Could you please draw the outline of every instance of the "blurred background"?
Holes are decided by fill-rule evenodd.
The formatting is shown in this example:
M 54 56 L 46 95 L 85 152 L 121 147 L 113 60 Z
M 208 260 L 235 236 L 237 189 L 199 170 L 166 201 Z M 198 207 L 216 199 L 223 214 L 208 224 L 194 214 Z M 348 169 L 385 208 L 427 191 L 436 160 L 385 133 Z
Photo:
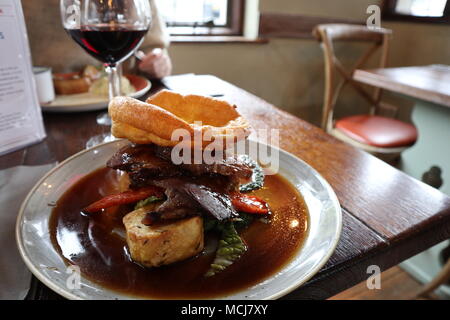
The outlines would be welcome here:
M 421 20 L 416 17 L 443 17 L 447 0 L 403 0 L 398 1 L 368 0 L 344 0 L 340 1 L 320 0 L 313 1 L 303 0 L 270 0 L 248 1 L 245 5 L 243 1 L 223 0 L 198 0 L 194 1 L 174 0 L 157 0 L 160 8 L 168 23 L 172 41 L 170 52 L 174 65 L 173 74 L 188 73 L 213 74 L 245 89 L 287 111 L 318 125 L 322 108 L 324 84 L 323 55 L 321 50 L 311 33 L 313 25 L 323 23 L 354 23 L 365 24 L 369 15 L 366 11 L 370 5 L 377 5 L 383 9 L 381 13 L 381 26 L 393 30 L 388 66 L 401 66 L 435 64 L 450 64 L 450 25 L 437 19 Z M 259 32 L 248 31 L 252 37 L 268 39 L 268 42 L 254 42 L 235 39 L 206 39 L 201 35 L 214 33 L 225 35 L 224 26 L 233 24 L 233 20 L 242 21 L 243 25 L 230 33 L 237 35 L 244 35 L 244 28 L 257 28 Z M 351 88 L 340 96 L 338 116 L 353 112 L 352 106 L 360 106 L 364 101 L 352 92 Z M 360 48 L 353 44 L 343 44 L 335 49 L 342 57 L 342 61 L 350 63 L 361 54 Z M 406 17 L 396 17 L 387 13 L 382 7 L 394 4 L 397 13 L 402 13 Z M 404 119 L 408 117 L 408 113 L 401 107 Z M 245 24 L 253 23 L 254 27 Z

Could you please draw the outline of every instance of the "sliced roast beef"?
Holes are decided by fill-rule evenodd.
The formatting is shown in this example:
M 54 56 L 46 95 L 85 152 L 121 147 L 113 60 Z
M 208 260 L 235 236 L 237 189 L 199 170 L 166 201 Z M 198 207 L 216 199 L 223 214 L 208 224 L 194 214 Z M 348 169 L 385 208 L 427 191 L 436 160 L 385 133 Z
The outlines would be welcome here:
M 172 181 L 170 185 L 165 183 L 163 183 L 165 186 L 165 193 L 168 199 L 158 208 L 157 212 L 161 219 L 167 220 L 178 219 L 183 218 L 187 216 L 198 215 L 202 213 L 202 209 L 196 201 L 193 201 L 192 197 L 186 192 L 186 184 L 176 180 L 177 181 Z
M 184 171 L 170 162 L 159 157 L 155 154 L 155 150 L 153 146 L 145 145 L 129 145 L 122 148 L 111 157 L 107 163 L 108 167 L 128 172 L 131 184 L 130 187 L 134 189 L 147 186 L 149 181 L 155 179 L 159 179 L 183 175 Z
M 130 177 L 131 186 L 135 188 L 146 186 L 149 180 L 158 179 L 162 179 L 180 176 L 192 176 L 197 177 L 207 175 L 217 175 L 229 177 L 228 181 L 228 185 L 238 185 L 240 179 L 249 179 L 253 172 L 249 164 L 235 157 L 227 157 L 210 164 L 186 164 L 174 165 L 171 160 L 171 152 L 172 148 L 164 147 L 159 147 L 155 145 L 130 145 L 121 149 L 108 161 L 107 166 L 116 169 L 122 170 L 128 172 Z
M 207 212 L 214 216 L 219 221 L 236 217 L 239 215 L 235 210 L 228 195 L 216 192 L 205 186 L 198 185 L 194 184 L 186 184 L 186 190 L 191 197 Z
M 161 158 L 156 155 L 154 147 L 149 145 L 129 145 L 122 148 L 111 157 L 107 163 L 108 167 L 128 172 L 135 172 L 139 170 L 145 170 L 149 176 L 151 175 L 155 177 L 168 177 L 182 174 L 180 169 L 169 161 Z
M 171 178 L 173 179 L 155 180 L 153 184 L 164 189 L 167 199 L 157 210 L 156 213 L 161 220 L 179 219 L 188 216 L 206 213 L 211 214 L 219 220 L 229 219 L 238 215 L 232 205 L 231 201 L 227 195 L 213 189 L 216 188 L 196 184 L 186 179 Z
M 158 209 L 155 216 L 162 220 L 168 220 L 177 219 L 196 214 L 208 213 L 220 220 L 231 218 L 237 216 L 229 198 L 226 194 L 237 190 L 240 180 L 250 178 L 252 174 L 252 169 L 247 163 L 235 157 L 227 157 L 212 164 L 184 164 L 176 165 L 172 163 L 171 158 L 172 149 L 159 147 L 155 145 L 129 145 L 118 151 L 107 163 L 108 167 L 128 172 L 131 183 L 130 187 L 135 189 L 151 185 L 155 185 L 164 189 L 167 199 Z
M 183 163 L 179 166 L 188 171 L 192 174 L 196 176 L 207 174 L 217 174 L 227 176 L 232 176 L 241 179 L 249 179 L 252 175 L 253 171 L 249 164 L 234 156 L 229 156 L 223 155 L 216 158 L 221 160 L 216 160 L 212 163 L 195 164 L 192 158 L 190 163 Z M 157 155 L 161 158 L 171 162 L 171 158 L 172 148 L 168 147 L 163 147 L 157 146 L 155 150 Z

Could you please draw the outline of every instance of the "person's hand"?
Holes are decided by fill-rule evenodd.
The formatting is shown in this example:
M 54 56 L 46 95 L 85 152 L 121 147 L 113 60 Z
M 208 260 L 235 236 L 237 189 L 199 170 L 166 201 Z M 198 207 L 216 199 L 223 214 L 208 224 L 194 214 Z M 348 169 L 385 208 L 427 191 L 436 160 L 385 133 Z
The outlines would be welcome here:
M 140 62 L 138 66 L 139 70 L 147 74 L 152 78 L 160 79 L 171 74 L 172 69 L 172 65 L 171 60 L 167 53 L 163 50 L 159 48 L 156 48 L 149 52 L 150 53 L 145 54 L 141 51 L 138 52 L 136 56 L 139 58 Z

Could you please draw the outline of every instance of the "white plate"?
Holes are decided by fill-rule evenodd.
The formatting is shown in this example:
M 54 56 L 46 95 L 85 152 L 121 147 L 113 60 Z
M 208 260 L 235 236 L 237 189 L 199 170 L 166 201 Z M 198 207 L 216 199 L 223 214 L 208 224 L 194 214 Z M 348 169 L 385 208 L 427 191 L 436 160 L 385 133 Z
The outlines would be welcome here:
M 122 146 L 129 142 L 125 140 L 116 140 L 81 152 L 69 158 L 52 170 L 37 183 L 28 195 L 21 206 L 16 225 L 16 235 L 19 251 L 26 264 L 33 274 L 47 286 L 59 294 L 70 299 L 135 299 L 127 295 L 106 289 L 93 282 L 81 277 L 81 289 L 69 290 L 65 284 L 70 275 L 66 273 L 66 264 L 53 246 L 49 232 L 49 219 L 52 208 L 49 204 L 56 202 L 62 195 L 67 190 L 82 177 L 97 168 L 104 167 L 107 160 Z M 280 174 L 289 180 L 300 192 L 304 198 L 309 212 L 309 231 L 304 243 L 289 263 L 279 272 L 256 285 L 231 295 L 221 297 L 221 299 L 274 299 L 285 295 L 310 279 L 326 262 L 334 250 L 339 239 L 342 225 L 341 209 L 337 197 L 328 183 L 313 169 L 307 164 L 289 153 L 279 150 L 280 160 Z M 257 142 L 250 141 L 250 145 Z
M 108 104 L 108 98 L 87 92 L 89 93 L 85 93 L 68 95 L 56 95 L 55 100 L 48 104 L 42 105 L 41 107 L 44 112 L 56 112 L 60 113 L 69 112 L 71 113 L 76 112 L 82 112 L 102 110 L 107 108 Z M 140 98 L 151 89 L 151 83 L 149 80 L 139 76 L 130 75 L 126 75 L 129 79 L 132 85 L 134 86 L 136 91 L 128 96 L 135 98 Z

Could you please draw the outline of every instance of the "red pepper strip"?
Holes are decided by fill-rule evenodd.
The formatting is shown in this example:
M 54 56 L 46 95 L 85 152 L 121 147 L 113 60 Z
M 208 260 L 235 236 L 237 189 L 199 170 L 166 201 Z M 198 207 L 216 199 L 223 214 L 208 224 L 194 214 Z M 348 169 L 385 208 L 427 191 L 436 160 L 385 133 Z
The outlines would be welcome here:
M 82 212 L 87 213 L 94 213 L 110 207 L 120 205 L 133 203 L 147 198 L 151 196 L 155 196 L 161 199 L 164 195 L 162 189 L 154 186 L 149 186 L 138 190 L 128 191 L 121 193 L 117 194 L 109 195 L 89 205 L 89 206 L 82 210 Z
M 263 200 L 255 196 L 251 196 L 240 193 L 234 193 L 230 195 L 232 204 L 237 211 L 242 212 L 253 214 L 265 215 L 271 213 L 268 204 Z

